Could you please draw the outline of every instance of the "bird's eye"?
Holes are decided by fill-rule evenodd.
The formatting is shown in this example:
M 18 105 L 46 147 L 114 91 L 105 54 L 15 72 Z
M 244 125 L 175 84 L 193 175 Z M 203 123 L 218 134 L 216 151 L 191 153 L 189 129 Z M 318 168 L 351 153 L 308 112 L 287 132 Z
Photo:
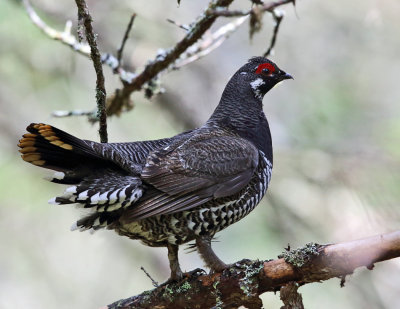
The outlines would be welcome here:
M 275 72 L 276 70 L 274 66 L 270 63 L 264 63 L 257 66 L 255 73 L 257 74 L 268 75 Z

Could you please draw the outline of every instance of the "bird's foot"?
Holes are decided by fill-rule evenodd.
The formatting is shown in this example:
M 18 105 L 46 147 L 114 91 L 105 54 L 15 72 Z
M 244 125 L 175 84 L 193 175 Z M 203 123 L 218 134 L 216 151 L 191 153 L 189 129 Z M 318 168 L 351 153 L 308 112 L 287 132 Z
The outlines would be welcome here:
M 223 272 L 223 271 L 231 266 L 231 264 L 226 264 L 222 262 L 221 263 L 210 265 L 210 274 L 215 273 L 219 273 Z
M 243 265 L 251 264 L 253 261 L 249 259 L 243 259 L 241 260 L 236 262 L 232 264 L 232 266 L 241 267 Z
M 206 274 L 206 271 L 200 268 L 197 268 L 193 270 L 188 272 L 182 273 L 184 272 L 180 272 L 172 274 L 171 273 L 171 277 L 166 281 L 158 286 L 158 287 L 162 287 L 167 285 L 170 284 L 176 284 L 182 281 L 187 280 L 193 277 L 198 277 L 198 276 Z
M 193 270 L 188 272 L 184 273 L 184 276 L 188 278 L 194 277 L 198 277 L 198 276 L 206 274 L 206 271 L 200 268 L 197 268 Z
M 171 284 L 175 284 L 181 281 L 182 279 L 183 281 L 183 276 L 180 278 L 175 278 L 171 277 L 166 281 L 162 283 L 158 286 L 158 288 L 167 286 L 167 285 Z
M 181 281 L 184 277 L 184 275 L 179 266 L 177 266 L 179 267 L 171 270 L 171 275 L 169 279 L 166 281 L 171 283 L 173 282 L 177 282 Z
M 253 261 L 249 259 L 242 259 L 242 260 L 229 264 L 221 263 L 223 264 L 218 264 L 217 267 L 210 268 L 210 274 L 218 273 L 222 273 L 225 271 L 227 271 L 232 268 L 241 269 L 246 268 L 245 264 L 246 265 L 248 265 L 253 263 Z

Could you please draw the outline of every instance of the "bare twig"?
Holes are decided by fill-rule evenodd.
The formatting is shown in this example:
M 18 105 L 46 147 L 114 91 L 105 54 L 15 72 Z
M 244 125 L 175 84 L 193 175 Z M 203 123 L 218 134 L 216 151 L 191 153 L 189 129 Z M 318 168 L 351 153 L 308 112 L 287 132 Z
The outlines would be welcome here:
M 121 62 L 124 48 L 126 42 L 129 37 L 129 34 L 134 22 L 136 15 L 134 12 L 131 16 L 131 17 L 126 30 L 120 47 L 117 52 L 117 55 L 118 65 L 116 69 L 117 71 L 120 66 L 121 66 Z
M 96 117 L 96 110 L 89 111 L 75 110 L 67 111 L 61 110 L 57 110 L 59 111 L 53 111 L 51 115 L 54 117 L 60 118 L 64 117 L 75 116 L 85 116 Z
M 196 23 L 190 27 L 191 29 L 184 38 L 173 47 L 158 54 L 155 60 L 151 61 L 144 69 L 130 84 L 126 85 L 123 90 L 126 95 L 130 95 L 132 92 L 140 90 L 144 85 L 146 83 L 156 77 L 159 73 L 167 68 L 175 62 L 188 48 L 199 40 L 206 31 L 210 28 L 217 18 L 218 16 L 207 14 L 207 10 L 214 10 L 217 8 L 221 8 L 226 7 L 234 1 L 232 0 L 212 0 L 209 4 L 205 12 L 199 16 Z
M 275 45 L 279 29 L 279 28 L 284 16 L 283 12 L 277 10 L 273 10 L 273 12 L 272 12 L 275 23 L 274 30 L 273 28 L 273 33 L 268 50 L 264 53 L 263 57 L 268 57 L 271 53 Z
M 222 10 L 224 9 L 209 10 L 207 13 L 214 16 L 232 17 L 236 17 L 249 15 L 252 14 L 257 13 L 257 10 L 271 12 L 276 8 L 285 4 L 292 3 L 295 5 L 295 0 L 277 0 L 279 1 L 274 1 L 258 6 L 251 8 L 253 9 L 241 11 L 242 10 Z
M 67 21 L 65 29 L 61 32 L 54 29 L 48 26 L 37 14 L 33 8 L 29 0 L 24 0 L 22 1 L 29 16 L 33 23 L 50 38 L 61 42 L 66 45 L 70 46 L 73 50 L 85 56 L 90 56 L 90 46 L 87 44 L 79 42 L 78 41 L 75 36 L 71 34 L 71 21 Z
M 91 52 L 90 47 L 87 43 L 79 42 L 74 35 L 71 34 L 71 28 L 72 22 L 68 20 L 64 31 L 57 31 L 46 24 L 37 14 L 28 0 L 23 0 L 23 3 L 28 14 L 33 23 L 50 38 L 57 40 L 70 47 L 75 51 L 84 56 L 89 57 Z M 113 55 L 106 53 L 101 56 L 101 61 L 112 69 L 114 73 L 118 74 L 122 83 L 130 83 L 136 75 L 135 73 L 127 71 L 121 68 L 120 64 L 117 58 Z M 51 114 L 55 117 L 84 116 L 88 116 L 88 120 L 93 123 L 98 121 L 98 117 L 96 115 L 96 111 L 87 111 L 73 110 L 71 111 L 55 111 Z M 131 108 L 129 97 L 118 100 L 118 95 L 116 95 L 111 97 L 110 106 L 112 107 L 107 110 L 107 115 L 119 114 L 122 108 L 126 106 L 126 110 L 132 109 Z M 111 104 L 116 100 L 118 104 Z M 113 108 L 116 106 L 120 106 L 120 108 Z
M 167 19 L 167 21 L 186 31 L 190 31 L 190 27 L 187 25 L 181 24 L 171 19 Z
M 64 31 L 60 31 L 56 30 L 45 23 L 37 14 L 33 8 L 28 0 L 23 0 L 23 3 L 28 14 L 33 23 L 45 34 L 50 38 L 59 41 L 63 44 L 68 46 L 75 51 L 84 56 L 89 57 L 91 52 L 90 47 L 87 43 L 79 42 L 74 35 L 71 34 L 71 30 L 72 22 L 67 20 Z M 135 75 L 134 73 L 123 70 L 119 65 L 118 59 L 114 56 L 107 53 L 102 55 L 101 59 L 103 63 L 110 67 L 113 71 L 113 72 L 118 74 L 122 82 L 130 83 Z
M 97 46 L 96 34 L 95 36 L 92 25 L 92 20 L 87 6 L 85 0 L 75 0 L 76 4 L 78 8 L 78 21 L 84 26 L 85 30 L 86 38 L 90 47 L 91 51 L 91 57 L 96 73 L 97 78 L 96 81 L 96 98 L 98 111 L 99 125 L 99 129 L 100 139 L 102 143 L 106 143 L 108 141 L 107 128 L 106 101 L 106 93 L 104 81 L 104 76 L 102 68 L 101 56 Z
M 243 306 L 249 308 L 261 308 L 262 304 L 258 296 L 266 291 L 278 291 L 283 287 L 281 296 L 284 300 L 286 308 L 302 308 L 301 298 L 297 291 L 298 286 L 309 283 L 323 281 L 332 278 L 352 274 L 356 268 L 364 266 L 371 270 L 374 263 L 391 259 L 400 256 L 400 231 L 333 245 L 318 246 L 314 245 L 312 251 L 308 245 L 304 250 L 298 249 L 288 258 L 262 262 L 258 261 L 244 261 L 238 262 L 224 272 L 207 275 L 194 275 L 186 277 L 180 282 L 173 284 L 163 285 L 151 291 L 116 302 L 108 306 L 109 309 L 124 308 L 172 308 L 176 309 L 185 308 L 210 308 L 216 306 L 223 308 L 237 308 Z M 299 252 L 303 254 L 300 258 L 305 262 L 299 263 L 296 259 Z M 304 254 L 309 255 L 308 259 L 304 259 Z
M 143 266 L 141 266 L 141 269 L 151 281 L 153 286 L 156 287 L 160 286 L 159 285 L 158 282 L 153 279 L 151 275 L 147 272 Z
M 245 16 L 239 18 L 234 21 L 222 26 L 217 30 L 210 35 L 206 35 L 197 43 L 192 46 L 178 59 L 174 65 L 174 68 L 179 68 L 199 59 L 205 56 L 215 49 L 219 47 L 229 36 L 231 34 L 239 28 L 248 17 L 249 16 Z

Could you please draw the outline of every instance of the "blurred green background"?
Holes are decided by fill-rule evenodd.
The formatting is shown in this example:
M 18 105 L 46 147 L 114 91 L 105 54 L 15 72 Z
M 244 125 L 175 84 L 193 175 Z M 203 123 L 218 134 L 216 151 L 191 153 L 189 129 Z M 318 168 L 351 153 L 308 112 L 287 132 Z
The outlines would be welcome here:
M 298 1 L 296 11 L 288 5 L 272 60 L 296 79 L 275 87 L 264 99 L 265 112 L 269 120 L 274 141 L 274 173 L 267 196 L 248 217 L 220 233 L 214 247 L 219 256 L 227 263 L 245 258 L 260 259 L 274 258 L 289 244 L 294 248 L 312 241 L 324 244 L 356 239 L 399 229 L 400 217 L 400 103 L 400 2 L 396 0 L 316 1 Z M 85 139 L 98 140 L 97 127 L 89 124 L 85 118 L 51 118 L 51 111 L 77 109 L 90 110 L 94 108 L 95 75 L 90 61 L 57 42 L 48 39 L 31 23 L 19 1 L 0 1 L 0 308 L 96 308 L 151 288 L 151 282 L 141 270 L 141 265 L 160 283 L 169 276 L 168 260 L 165 249 L 147 247 L 109 231 L 100 231 L 94 234 L 70 232 L 69 227 L 81 214 L 75 207 L 48 205 L 46 201 L 64 189 L 41 179 L 50 172 L 26 164 L 19 158 L 16 143 L 30 122 L 46 122 Z M 111 142 L 150 139 L 173 135 L 189 127 L 201 125 L 214 109 L 229 77 L 249 58 L 266 51 L 273 25 L 271 17 L 266 14 L 262 31 L 249 41 L 247 24 L 232 35 L 219 49 L 197 62 L 164 76 L 162 80 L 167 92 L 148 101 L 140 94 L 133 95 L 134 109 L 118 118 L 109 119 L 109 137 Z M 182 30 L 167 22 L 166 17 L 181 23 L 190 23 L 206 5 L 207 1 L 182 0 L 180 7 L 173 1 L 88 1 L 102 52 L 116 52 L 132 12 L 138 13 L 123 61 L 129 69 L 140 67 L 155 56 L 157 49 L 170 47 L 185 34 Z M 346 279 L 346 288 L 339 288 L 339 279 L 300 287 L 306 308 L 400 308 L 400 261 L 396 259 L 376 265 L 372 272 L 362 268 Z M 34 1 L 38 14 L 55 29 L 63 30 L 66 19 L 76 20 L 75 1 Z M 184 270 L 190 270 L 203 265 L 196 253 L 185 254 L 181 249 L 180 259 Z M 265 308 L 280 308 L 279 294 L 263 294 Z M 118 79 L 105 67 L 107 88 L 109 95 L 119 84 Z M 235 1 L 233 8 L 248 8 L 249 0 Z M 230 20 L 220 19 L 214 28 Z

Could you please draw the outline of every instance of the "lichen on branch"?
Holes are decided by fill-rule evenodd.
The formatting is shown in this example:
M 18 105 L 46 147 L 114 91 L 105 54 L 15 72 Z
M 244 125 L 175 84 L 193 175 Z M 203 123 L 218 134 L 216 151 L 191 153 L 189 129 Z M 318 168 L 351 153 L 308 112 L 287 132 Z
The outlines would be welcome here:
M 303 308 L 301 296 L 297 291 L 302 285 L 350 275 L 358 268 L 363 266 L 371 270 L 374 263 L 394 258 L 400 256 L 400 231 L 343 243 L 326 245 L 308 244 L 302 248 L 291 250 L 286 250 L 285 257 L 274 260 L 260 261 L 243 260 L 233 264 L 221 273 L 207 274 L 201 270 L 197 270 L 190 273 L 181 281 L 162 285 L 154 289 L 132 297 L 115 302 L 106 308 L 112 309 L 123 308 L 175 308 L 236 308 L 242 306 L 249 308 L 262 308 L 262 303 L 259 297 L 262 293 L 270 291 L 274 292 L 281 291 L 280 296 L 284 304 L 284 308 Z
M 99 120 L 99 131 L 100 139 L 102 143 L 106 143 L 108 140 L 107 126 L 106 103 L 106 93 L 104 76 L 102 68 L 101 56 L 97 46 L 97 36 L 94 32 L 92 25 L 92 18 L 89 12 L 86 2 L 83 0 L 75 0 L 76 4 L 78 8 L 78 23 L 80 26 L 78 29 L 79 36 L 82 40 L 84 32 L 87 41 L 90 47 L 91 52 L 91 56 L 96 74 L 96 91 L 97 113 Z

